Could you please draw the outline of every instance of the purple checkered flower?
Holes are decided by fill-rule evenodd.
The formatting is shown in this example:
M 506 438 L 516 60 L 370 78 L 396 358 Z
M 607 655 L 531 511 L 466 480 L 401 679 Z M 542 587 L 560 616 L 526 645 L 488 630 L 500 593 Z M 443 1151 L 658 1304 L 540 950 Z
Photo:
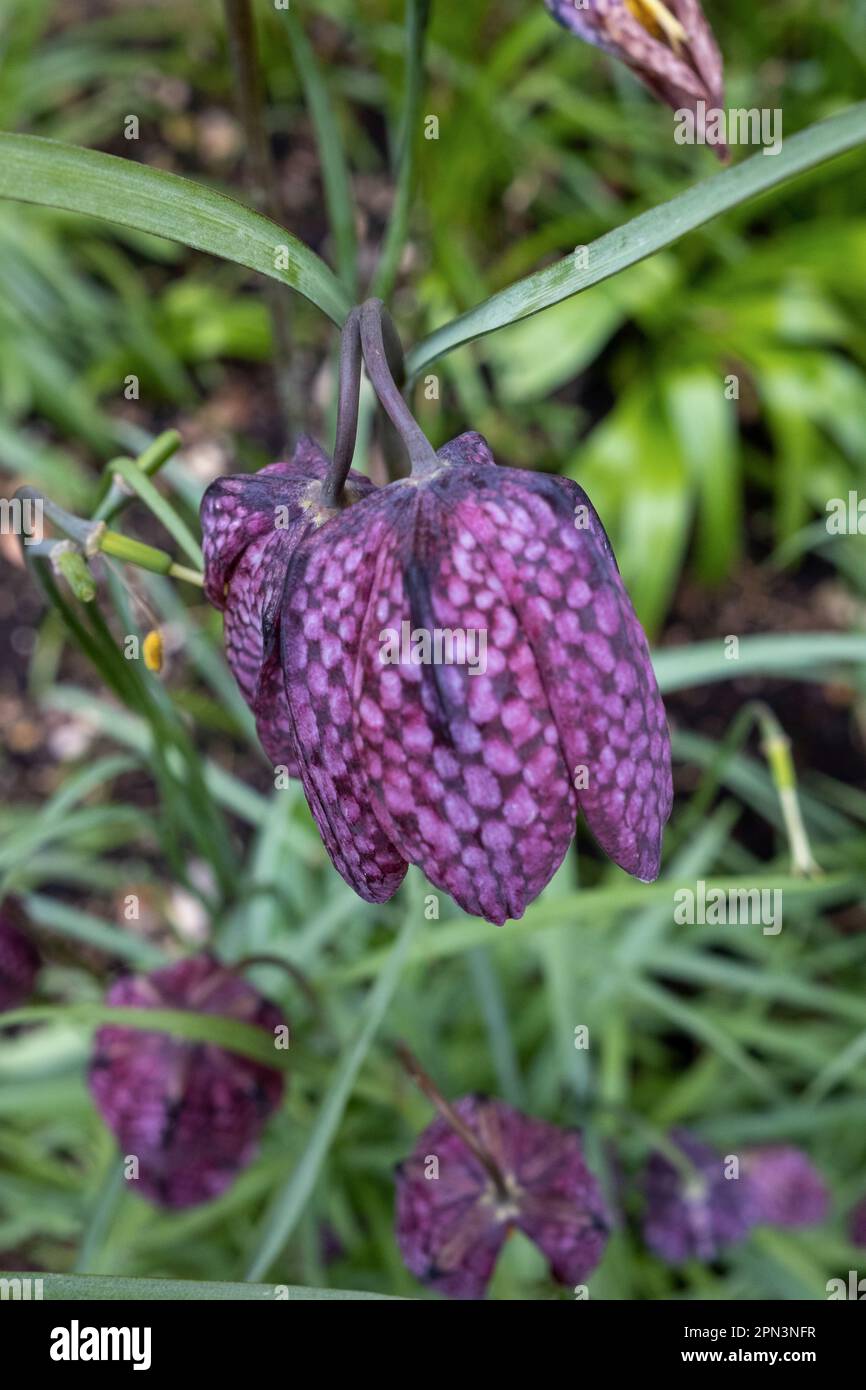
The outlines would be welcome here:
M 356 481 L 350 506 L 324 511 L 295 463 L 214 484 L 203 501 L 207 593 L 226 612 L 228 656 L 256 716 L 263 746 L 276 763 L 299 769 L 310 806 L 334 865 L 364 900 L 381 903 L 392 896 L 412 862 L 466 910 L 498 923 L 521 915 L 558 868 L 573 836 L 578 807 L 605 853 L 645 882 L 658 876 L 662 832 L 672 799 L 669 738 L 647 646 L 601 523 L 584 492 L 570 480 L 497 466 L 483 438 L 470 432 L 444 446 L 420 475 L 377 489 Z M 437 634 L 483 644 L 484 662 L 435 657 Z M 284 499 L 294 519 L 290 533 L 273 538 L 273 507 Z
M 33 992 L 36 978 L 41 963 L 39 953 L 26 931 L 26 919 L 17 899 L 7 898 L 0 907 L 0 1012 L 14 1009 L 26 1002 Z
M 803 1151 L 787 1144 L 750 1149 L 743 1156 L 742 1171 L 749 1184 L 757 1206 L 758 1223 L 791 1228 L 798 1228 L 822 1223 L 826 1218 L 829 1206 L 829 1194 L 823 1178 Z
M 560 24 L 583 39 L 626 64 L 654 95 L 676 111 L 690 111 L 695 115 L 698 131 L 704 130 L 707 110 L 723 106 L 723 59 L 698 0 L 598 0 L 544 0 L 549 11 Z M 721 158 L 728 156 L 725 145 L 715 146 Z
M 396 1236 L 405 1265 L 423 1283 L 452 1299 L 482 1299 L 508 1234 L 518 1228 L 539 1247 L 548 1260 L 553 1279 L 570 1286 L 583 1283 L 597 1266 L 605 1247 L 610 1224 L 599 1185 L 585 1164 L 580 1135 L 525 1115 L 500 1101 L 469 1096 L 456 1101 L 452 1109 L 490 1160 L 487 1164 L 443 1115 L 436 1118 L 419 1137 L 409 1158 L 397 1169 Z
M 257 729 L 264 749 L 275 763 L 287 764 L 292 775 L 299 775 L 289 750 L 291 738 L 278 667 L 262 673 L 264 645 L 279 626 L 279 608 L 289 559 L 302 536 L 317 529 L 330 514 L 322 506 L 321 490 L 331 460 L 311 438 L 302 435 L 290 461 L 276 462 L 253 475 L 245 474 L 217 479 L 206 491 L 201 508 L 206 595 L 223 614 L 226 657 L 246 702 L 257 715 Z M 348 503 L 376 489 L 365 476 L 352 472 L 345 488 Z
M 254 1156 L 263 1126 L 282 1098 L 284 1077 L 280 1071 L 210 1044 L 113 1024 L 98 1029 L 88 1079 L 92 1096 L 124 1155 L 138 1158 L 138 1190 L 160 1206 L 179 1209 L 203 1203 L 221 1194 Z M 149 974 L 123 977 L 109 989 L 106 1004 L 141 1009 L 180 1009 L 242 1021 L 271 1034 L 286 1021 L 278 1008 L 260 995 L 257 990 L 210 955 L 202 954 L 162 967 Z
M 674 1131 L 669 1140 L 682 1157 L 682 1165 L 675 1163 L 670 1156 L 657 1152 L 651 1154 L 645 1170 L 643 1188 L 646 1206 L 643 1221 L 644 1237 L 648 1246 L 666 1263 L 675 1265 L 694 1258 L 708 1263 L 717 1258 L 723 1248 L 742 1241 L 761 1217 L 747 1176 L 727 1177 L 725 1170 L 725 1158 L 688 1132 Z

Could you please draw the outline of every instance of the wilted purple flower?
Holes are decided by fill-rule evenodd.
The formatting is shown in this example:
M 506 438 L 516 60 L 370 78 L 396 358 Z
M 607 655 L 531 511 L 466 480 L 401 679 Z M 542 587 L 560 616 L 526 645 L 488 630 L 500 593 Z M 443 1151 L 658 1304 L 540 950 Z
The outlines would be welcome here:
M 475 1153 L 442 1115 L 421 1133 L 409 1158 L 397 1171 L 396 1236 L 405 1264 L 418 1279 L 452 1299 L 482 1299 L 507 1234 L 518 1228 L 539 1247 L 548 1260 L 553 1278 L 570 1286 L 584 1282 L 600 1260 L 606 1242 L 609 1223 L 599 1185 L 585 1163 L 579 1134 L 525 1115 L 502 1102 L 469 1095 L 454 1103 L 453 1109 L 491 1157 L 503 1181 L 502 1191 Z
M 866 1247 L 866 1198 L 863 1198 L 853 1209 L 849 1218 L 849 1230 L 851 1243 L 859 1247 Z
M 722 1248 L 743 1240 L 758 1220 L 758 1212 L 747 1177 L 725 1177 L 725 1159 L 703 1142 L 686 1132 L 676 1131 L 669 1138 L 687 1161 L 682 1170 L 662 1153 L 654 1152 L 649 1158 L 644 1177 L 645 1211 L 643 1221 L 644 1237 L 648 1246 L 666 1263 L 676 1265 L 692 1257 L 707 1262 L 716 1259 Z
M 699 132 L 704 129 L 707 108 L 720 109 L 723 99 L 723 63 L 721 53 L 698 0 L 591 0 L 544 0 L 554 19 L 583 39 L 625 63 L 655 96 L 675 110 L 693 111 Z M 723 159 L 727 153 L 724 145 L 717 145 L 717 151 Z
M 274 761 L 299 768 L 310 806 L 334 865 L 364 900 L 381 903 L 392 896 L 412 862 L 467 910 L 499 923 L 520 915 L 555 873 L 573 837 L 578 806 L 602 848 L 627 871 L 648 882 L 658 874 L 662 831 L 672 799 L 669 734 L 646 643 L 600 521 L 582 489 L 570 480 L 497 466 L 483 438 L 470 432 L 442 447 L 430 472 L 371 490 L 317 527 L 303 523 L 287 542 L 265 537 L 282 485 L 296 498 L 299 484 L 269 476 L 266 507 L 258 502 L 259 476 L 224 480 L 203 504 L 208 593 L 251 624 L 262 613 L 265 642 L 248 636 L 240 658 L 233 617 L 229 634 L 231 660 L 248 697 L 258 665 L 259 679 L 252 701 L 262 742 Z M 436 660 L 436 635 L 483 646 L 484 661 Z M 230 488 L 237 521 L 220 532 L 218 511 Z
M 0 907 L 0 1012 L 13 1009 L 24 1003 L 32 994 L 36 977 L 41 964 L 38 950 L 26 932 L 26 918 L 16 899 L 7 898 Z
M 803 1151 L 792 1146 L 778 1145 L 747 1150 L 743 1157 L 741 1170 L 751 1189 L 756 1205 L 757 1221 L 762 1224 L 793 1228 L 819 1224 L 826 1219 L 829 1205 L 829 1196 L 823 1178 Z
M 167 1034 L 111 1024 L 97 1030 L 88 1083 L 96 1104 L 124 1154 L 139 1158 L 138 1189 L 158 1204 L 172 1208 L 190 1207 L 220 1195 L 253 1157 L 264 1123 L 282 1099 L 283 1073 L 212 1044 L 194 1042 Z M 279 1009 L 210 955 L 202 954 L 162 967 L 149 974 L 123 977 L 110 988 L 105 1003 L 115 1007 L 183 1009 L 242 1021 L 270 1033 L 286 1022 Z

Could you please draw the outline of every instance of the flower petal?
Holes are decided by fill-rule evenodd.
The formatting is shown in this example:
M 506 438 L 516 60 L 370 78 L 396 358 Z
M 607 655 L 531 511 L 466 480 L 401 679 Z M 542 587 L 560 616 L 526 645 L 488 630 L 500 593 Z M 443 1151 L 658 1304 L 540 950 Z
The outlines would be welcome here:
M 406 864 L 372 812 L 368 770 L 354 741 L 362 617 L 368 606 L 377 568 L 387 556 L 393 540 L 386 511 L 373 496 L 350 507 L 300 544 L 290 563 L 281 615 L 281 661 L 299 770 L 310 807 L 332 861 L 344 878 L 366 901 L 384 902 L 392 896 L 405 875 Z M 274 679 L 269 666 L 267 680 Z
M 498 923 L 520 916 L 560 865 L 574 832 L 576 803 L 534 658 L 502 586 L 465 518 L 457 525 L 451 509 L 461 494 L 470 513 L 473 482 L 457 468 L 447 468 L 426 487 L 406 492 L 398 525 L 404 538 L 380 565 L 368 608 L 360 654 L 362 700 L 355 723 L 377 816 L 399 852 L 468 911 Z M 383 640 L 388 633 L 400 644 L 400 661 L 384 663 Z M 412 661 L 412 633 L 420 657 L 427 643 L 432 661 Z
M 648 882 L 656 877 L 659 869 L 662 828 L 670 813 L 672 798 L 669 735 L 645 637 L 623 585 L 601 523 L 582 489 L 568 480 L 502 468 L 495 488 L 480 489 L 471 508 L 461 503 L 457 515 L 473 527 L 479 543 L 486 548 L 533 651 L 559 735 L 560 746 L 590 829 L 605 852 L 627 871 Z

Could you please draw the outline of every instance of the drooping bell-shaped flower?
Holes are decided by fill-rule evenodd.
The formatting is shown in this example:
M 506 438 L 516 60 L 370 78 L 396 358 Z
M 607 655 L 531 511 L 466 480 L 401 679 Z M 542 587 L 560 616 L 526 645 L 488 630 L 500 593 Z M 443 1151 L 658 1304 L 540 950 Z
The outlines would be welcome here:
M 791 1145 L 769 1145 L 744 1152 L 741 1169 L 750 1185 L 756 1206 L 756 1217 L 759 1223 L 789 1228 L 798 1228 L 818 1224 L 825 1220 L 829 1209 L 829 1195 L 824 1179 L 803 1151 Z
M 699 135 L 705 128 L 707 111 L 723 106 L 723 62 L 720 50 L 698 0 L 544 0 L 549 12 L 562 26 L 626 64 L 654 95 L 675 110 L 693 112 Z M 728 154 L 725 145 L 717 144 L 717 152 L 723 159 Z
M 283 1072 L 214 1045 L 111 1023 L 97 1030 L 88 1079 L 90 1091 L 123 1156 L 138 1159 L 135 1189 L 165 1208 L 191 1207 L 220 1195 L 254 1156 L 263 1127 L 283 1095 Z M 146 975 L 131 975 L 116 981 L 106 996 L 107 1005 L 143 1009 L 179 1009 L 216 1015 L 250 1024 L 274 1036 L 274 1030 L 286 1023 L 281 1011 L 249 984 L 207 953 L 164 966 Z
M 32 993 L 41 962 L 38 950 L 26 931 L 26 919 L 20 905 L 16 899 L 7 897 L 0 906 L 0 1012 L 14 1009 L 26 1002 Z
M 266 502 L 259 501 L 259 476 L 228 479 L 208 491 L 203 506 L 207 592 L 226 612 L 229 658 L 254 709 L 263 746 L 276 763 L 298 769 L 313 814 L 335 866 L 362 898 L 377 903 L 392 897 L 411 862 L 468 911 L 498 923 L 520 916 L 557 870 L 573 837 L 578 807 L 603 850 L 627 871 L 648 882 L 658 874 L 662 832 L 672 800 L 669 737 L 649 652 L 601 523 L 582 489 L 565 479 L 497 466 L 482 437 L 469 432 L 434 453 L 428 445 L 411 477 L 377 489 L 354 482 L 340 509 L 324 506 L 310 484 L 268 469 Z M 269 518 L 283 500 L 296 521 L 289 539 L 267 537 Z
M 314 440 L 304 435 L 298 442 L 290 461 L 277 462 L 255 473 L 219 478 L 205 492 L 201 507 L 206 593 L 212 604 L 223 612 L 225 655 L 246 702 L 258 713 L 258 733 L 263 746 L 274 762 L 288 762 L 293 776 L 298 770 L 288 758 L 285 703 L 280 682 L 261 681 L 264 642 L 278 632 L 280 606 L 289 558 L 303 534 L 315 530 L 329 513 L 322 496 L 322 486 L 331 462 Z M 351 473 L 347 481 L 345 505 L 376 489 L 364 475 Z
M 748 1178 L 742 1173 L 736 1176 L 724 1157 L 694 1136 L 684 1131 L 675 1131 L 669 1139 L 683 1161 L 674 1163 L 672 1155 L 655 1152 L 651 1154 L 644 1173 L 643 1190 L 645 1201 L 643 1231 L 647 1246 L 666 1263 L 676 1265 L 693 1258 L 706 1262 L 713 1261 L 724 1248 L 743 1241 L 760 1217 Z
M 518 1228 L 543 1251 L 554 1279 L 571 1287 L 583 1283 L 601 1260 L 610 1225 L 600 1187 L 586 1165 L 579 1134 L 532 1118 L 497 1100 L 467 1096 L 454 1103 L 453 1112 L 478 1145 L 472 1147 L 443 1115 L 436 1118 L 420 1135 L 409 1158 L 397 1170 L 396 1237 L 405 1264 L 419 1280 L 451 1299 L 482 1299 L 509 1232 Z

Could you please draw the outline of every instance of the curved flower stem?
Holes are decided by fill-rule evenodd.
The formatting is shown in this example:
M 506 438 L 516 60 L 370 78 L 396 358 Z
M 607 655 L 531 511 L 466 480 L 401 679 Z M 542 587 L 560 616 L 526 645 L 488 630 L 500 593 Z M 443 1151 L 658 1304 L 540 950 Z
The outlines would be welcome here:
M 401 1042 L 396 1045 L 397 1055 L 409 1076 L 428 1098 L 453 1130 L 462 1140 L 482 1165 L 490 1177 L 501 1200 L 509 1201 L 512 1196 L 502 1173 L 489 1151 L 479 1138 L 463 1120 L 450 1102 L 446 1100 L 409 1048 Z
M 335 444 L 332 464 L 323 485 L 322 500 L 326 507 L 335 508 L 339 506 L 342 490 L 351 467 L 357 433 L 361 371 L 360 307 L 354 307 L 348 316 L 342 332 L 339 363 L 339 394 Z
M 409 455 L 412 477 L 422 476 L 438 466 L 437 456 L 431 444 L 412 415 L 402 396 L 398 383 L 403 381 L 405 373 L 402 346 L 390 316 L 381 300 L 374 298 L 365 302 L 360 311 L 360 334 L 364 362 L 369 378 L 384 409 L 401 437 Z
M 322 1007 L 315 989 L 302 971 L 290 961 L 281 956 L 264 953 L 257 953 L 243 957 L 228 968 L 236 974 L 256 966 L 269 966 L 281 969 L 292 979 L 306 999 L 315 1013 L 322 1017 Z

